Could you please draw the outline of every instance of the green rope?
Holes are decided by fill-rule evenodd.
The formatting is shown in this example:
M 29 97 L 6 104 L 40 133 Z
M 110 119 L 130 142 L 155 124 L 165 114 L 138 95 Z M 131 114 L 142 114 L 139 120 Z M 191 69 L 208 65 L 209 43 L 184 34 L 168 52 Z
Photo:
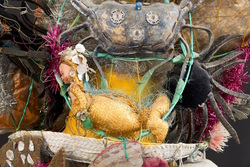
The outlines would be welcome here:
M 142 138 L 146 136 L 152 132 L 148 131 L 142 132 L 144 131 L 142 131 L 140 135 L 140 137 L 136 138 L 136 142 L 137 141 Z
M 56 72 L 55 75 L 56 80 L 60 87 L 60 90 L 62 90 L 63 86 L 64 86 L 63 82 L 58 72 Z M 71 111 L 71 106 L 65 93 L 67 92 L 63 93 L 63 95 L 61 93 L 60 91 L 60 93 L 62 96 L 63 96 L 68 106 Z
M 141 58 L 137 57 L 119 57 L 110 55 L 106 53 L 98 53 L 97 56 L 99 58 L 107 58 L 112 60 L 113 61 L 131 61 L 135 62 L 148 61 L 163 61 L 167 59 L 165 58 L 158 57 L 156 54 L 154 57 Z M 175 64 L 179 64 L 184 62 L 185 56 L 183 54 L 179 54 L 169 61 L 170 62 L 171 62 Z M 199 54 L 195 52 L 194 53 L 194 58 L 199 58 Z M 89 56 L 91 57 L 93 52 L 89 52 Z
M 24 126 L 27 131 L 31 131 L 35 129 L 29 128 L 24 122 L 23 124 Z
M 118 139 L 122 140 L 124 143 L 125 159 L 126 157 L 127 161 L 129 161 L 129 157 L 128 157 L 126 148 L 127 146 L 127 139 L 119 136 Z
M 129 160 L 129 158 L 127 154 L 126 147 L 126 143 L 127 141 L 125 137 L 124 139 L 124 145 L 125 157 L 127 160 L 128 162 Z
M 138 140 L 143 137 L 147 136 L 147 135 L 151 133 L 148 131 L 144 132 L 141 132 L 140 137 L 137 138 L 137 140 Z M 174 107 L 173 105 L 172 105 L 168 113 L 161 119 L 165 120 L 163 119 L 168 116 L 167 114 L 170 114 Z M 164 0 L 165 5 L 167 3 L 169 3 L 169 0 Z M 170 62 L 173 61 L 171 62 L 176 62 L 172 60 L 174 59 L 170 60 Z M 185 52 L 184 55 L 186 55 Z M 166 59 L 162 60 L 163 61 Z M 179 62 L 178 60 L 177 62 Z M 171 108 L 172 108 L 172 109 L 171 110 Z
M 59 23 L 62 15 L 62 13 L 66 3 L 66 0 L 64 0 L 64 1 L 61 8 L 58 18 L 57 23 L 57 27 Z
M 73 28 L 78 21 L 81 16 L 81 12 L 77 17 L 75 21 L 72 25 Z
M 193 30 L 194 29 L 190 28 L 191 42 L 190 50 L 191 54 L 191 64 L 193 64 Z M 189 17 L 190 25 L 192 25 L 192 17 L 191 12 L 187 13 L 189 14 Z M 190 63 L 190 62 L 189 61 L 189 63 Z
M 14 118 L 12 114 L 9 110 L 8 108 L 8 113 L 13 123 L 15 129 L 17 129 L 17 128 Z
M 129 160 L 129 158 L 127 152 L 127 139 L 123 137 L 119 136 L 118 138 L 113 137 L 109 137 L 117 140 L 118 139 L 123 141 L 124 143 L 125 158 L 126 158 L 128 162 Z M 105 133 L 102 131 L 96 131 L 92 129 L 92 133 L 93 132 L 102 137 L 104 137 Z
M 38 63 L 32 58 L 30 58 L 39 68 L 41 65 L 42 69 L 42 70 L 40 74 L 40 81 L 44 83 L 44 81 L 42 79 L 43 71 L 45 70 L 45 66 Z
M 233 52 L 234 51 L 229 51 L 231 52 L 228 52 L 221 54 L 213 56 L 212 57 L 211 59 L 213 60 L 214 59 L 220 58 L 225 56 Z
M 200 147 L 200 142 L 196 147 L 194 151 L 191 153 L 191 157 L 194 158 L 194 153 L 198 151 Z
M 185 81 L 185 82 L 181 79 L 179 79 L 177 86 L 172 102 L 171 106 L 167 114 L 166 114 L 161 118 L 164 120 L 169 116 L 174 108 L 178 102 L 182 97 L 182 94 L 185 88 L 189 78 L 191 72 L 191 68 L 193 64 L 193 54 L 194 56 L 193 49 L 193 30 L 194 29 L 190 28 L 191 40 L 190 53 L 191 51 L 191 58 L 189 62 L 189 66 Z M 185 47 L 184 46 L 183 42 L 180 41 L 181 45 L 181 47 L 185 56 L 187 55 L 187 52 Z M 192 25 L 191 13 L 189 11 L 189 15 L 190 25 Z
M 70 110 L 71 110 L 71 106 L 68 100 L 66 95 L 64 95 L 64 98 Z
M 46 2 L 47 4 L 51 2 L 54 6 L 55 0 L 46 0 Z
M 179 40 L 181 48 L 183 52 L 183 53 L 185 56 L 186 58 L 187 52 L 184 44 L 181 40 L 180 42 Z
M 20 126 L 23 120 L 27 110 L 27 106 L 28 106 L 31 95 L 33 88 L 33 79 L 29 89 L 29 95 L 25 106 L 23 112 L 22 116 L 20 120 L 17 128 L 16 129 L 17 132 L 20 128 Z
M 105 135 L 104 131 L 96 131 L 92 129 L 92 133 L 93 132 L 101 137 L 104 137 Z
M 167 3 L 169 3 L 169 0 L 164 0 L 165 5 Z
M 119 57 L 110 55 L 106 53 L 98 53 L 97 56 L 99 58 L 106 58 L 111 59 L 115 61 L 115 60 L 120 61 L 136 61 L 134 62 L 139 61 L 151 61 L 155 60 L 162 61 L 166 60 L 166 58 L 154 57 L 145 58 L 131 57 Z M 93 53 L 94 52 L 89 52 L 89 56 L 91 57 Z

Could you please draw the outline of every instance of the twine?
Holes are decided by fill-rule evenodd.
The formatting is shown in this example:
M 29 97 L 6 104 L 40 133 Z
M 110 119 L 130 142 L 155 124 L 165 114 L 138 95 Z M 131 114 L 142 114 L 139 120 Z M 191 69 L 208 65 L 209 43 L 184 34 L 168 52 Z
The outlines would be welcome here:
M 33 79 L 32 81 L 29 89 L 29 93 L 27 101 L 23 111 L 23 113 L 18 125 L 18 128 L 17 126 L 16 130 L 17 132 L 20 128 L 20 126 L 23 120 L 27 110 L 27 107 L 29 103 L 30 98 L 33 88 Z
M 214 34 L 216 28 L 219 18 L 220 9 L 221 5 L 221 0 L 219 0 L 219 4 L 217 14 L 216 21 L 214 26 L 213 33 Z
M 178 96 L 176 100 L 174 102 L 174 98 L 173 99 L 171 106 L 167 114 L 166 114 L 161 118 L 164 120 L 169 116 L 178 102 L 182 97 L 182 94 L 185 88 L 189 78 L 191 71 L 191 70 L 193 63 L 193 55 L 194 57 L 193 48 L 193 29 L 191 28 L 190 27 L 191 42 L 190 50 L 191 54 L 191 58 L 189 62 L 189 66 L 185 81 L 184 83 L 182 82 L 184 81 L 180 78 L 178 82 L 177 87 L 175 91 L 174 95 L 175 96 L 173 97 Z M 186 57 L 187 53 L 187 52 L 185 47 L 182 41 L 180 39 L 180 44 L 183 52 Z M 190 25 L 192 25 L 192 21 L 191 12 L 189 12 L 189 17 Z M 178 88 L 179 83 L 180 84 L 184 84 L 182 85 L 182 88 L 179 93 L 177 88 Z
M 74 27 L 77 22 L 79 19 L 81 15 L 80 11 L 71 25 L 70 28 Z
M 247 35 L 247 33 L 250 23 L 250 15 L 249 17 L 246 29 L 244 33 L 243 41 L 242 42 L 242 47 L 244 45 L 245 39 Z
M 57 27 L 59 23 L 62 15 L 62 13 L 66 3 L 66 0 L 64 0 L 64 1 L 61 8 L 58 18 L 57 23 Z

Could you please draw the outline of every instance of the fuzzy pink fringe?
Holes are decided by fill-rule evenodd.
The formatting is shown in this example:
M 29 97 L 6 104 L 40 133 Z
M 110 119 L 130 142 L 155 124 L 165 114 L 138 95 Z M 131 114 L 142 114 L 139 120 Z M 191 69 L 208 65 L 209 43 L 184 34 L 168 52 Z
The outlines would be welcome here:
M 210 149 L 211 149 L 217 152 L 222 152 L 224 151 L 224 147 L 228 146 L 226 144 L 231 137 L 229 133 L 219 121 L 213 128 L 210 133 L 210 140 L 208 144 Z

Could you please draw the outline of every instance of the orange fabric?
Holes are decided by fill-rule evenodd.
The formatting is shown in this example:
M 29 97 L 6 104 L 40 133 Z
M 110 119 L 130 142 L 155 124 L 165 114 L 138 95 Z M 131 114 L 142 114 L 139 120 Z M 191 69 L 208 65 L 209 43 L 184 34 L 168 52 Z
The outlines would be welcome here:
M 17 103 L 15 106 L 15 109 L 11 111 L 11 113 L 15 121 L 17 127 L 22 116 L 24 107 L 25 107 L 27 99 L 28 99 L 29 92 L 29 88 L 31 84 L 31 79 L 26 76 L 22 73 L 20 69 L 16 69 L 15 71 L 14 69 L 13 79 L 13 83 L 14 97 Z M 25 129 L 23 122 L 27 127 L 31 128 L 35 126 L 38 121 L 40 116 L 39 112 L 37 99 L 38 93 L 35 87 L 33 85 L 33 88 L 28 106 L 26 112 L 26 113 L 22 122 L 20 129 Z M 0 129 L 11 130 L 15 130 L 15 128 L 10 116 L 7 110 L 4 114 L 0 115 Z

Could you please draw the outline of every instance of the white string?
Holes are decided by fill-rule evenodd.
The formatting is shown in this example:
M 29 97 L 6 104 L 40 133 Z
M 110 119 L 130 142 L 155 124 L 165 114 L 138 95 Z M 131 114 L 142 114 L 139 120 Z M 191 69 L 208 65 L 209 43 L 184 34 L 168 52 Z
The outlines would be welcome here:
M 36 11 L 36 9 L 31 9 L 27 2 L 25 2 L 25 3 L 29 10 L 33 12 L 34 14 Z
M 178 150 L 179 156 L 179 167 L 183 167 L 182 154 L 182 148 L 183 146 L 181 142 L 180 145 L 180 146 Z
M 14 9 L 19 10 L 23 9 L 27 10 L 27 7 L 15 7 L 5 6 L 1 4 L 0 5 L 0 6 L 6 9 Z

